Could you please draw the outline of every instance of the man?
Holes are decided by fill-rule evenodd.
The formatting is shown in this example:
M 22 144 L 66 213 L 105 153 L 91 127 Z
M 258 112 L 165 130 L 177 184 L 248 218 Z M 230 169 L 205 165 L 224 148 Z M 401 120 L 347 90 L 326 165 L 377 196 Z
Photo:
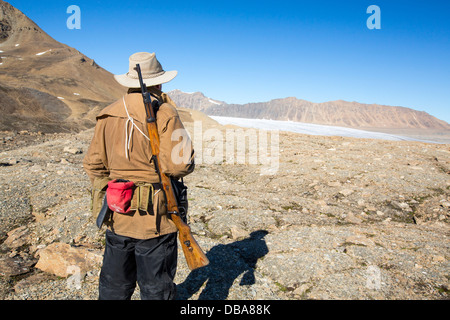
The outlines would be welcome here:
M 104 258 L 99 281 L 99 299 L 116 300 L 130 299 L 138 282 L 142 299 L 174 299 L 176 286 L 173 282 L 177 264 L 177 230 L 167 213 L 164 195 L 160 188 L 159 181 L 152 158 L 146 121 L 146 114 L 137 73 L 134 69 L 136 64 L 140 64 L 144 82 L 152 96 L 152 100 L 156 98 L 161 104 L 156 114 L 160 143 L 160 160 L 163 174 L 177 178 L 185 176 L 194 170 L 194 152 L 191 141 L 181 121 L 173 102 L 161 89 L 161 85 L 172 80 L 177 75 L 177 71 L 164 71 L 154 53 L 141 52 L 132 55 L 129 60 L 129 73 L 115 76 L 118 82 L 129 89 L 126 95 L 100 112 L 91 144 L 82 164 L 93 185 L 93 208 L 98 212 L 98 202 L 107 183 L 119 180 L 132 181 L 136 187 L 133 194 L 132 204 L 127 213 L 114 212 L 105 222 L 107 226 Z

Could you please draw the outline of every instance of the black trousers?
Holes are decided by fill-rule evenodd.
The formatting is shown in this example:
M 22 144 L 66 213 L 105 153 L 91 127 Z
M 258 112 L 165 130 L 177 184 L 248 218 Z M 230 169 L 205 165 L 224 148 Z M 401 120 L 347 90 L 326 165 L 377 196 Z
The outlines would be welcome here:
M 177 233 L 173 233 L 148 240 L 140 240 L 118 235 L 108 230 L 106 232 L 106 243 L 102 267 L 99 282 L 99 300 L 130 300 L 136 286 L 136 282 L 139 284 L 141 300 L 170 300 L 175 298 L 176 290 L 176 286 L 173 281 L 176 272 L 177 262 Z

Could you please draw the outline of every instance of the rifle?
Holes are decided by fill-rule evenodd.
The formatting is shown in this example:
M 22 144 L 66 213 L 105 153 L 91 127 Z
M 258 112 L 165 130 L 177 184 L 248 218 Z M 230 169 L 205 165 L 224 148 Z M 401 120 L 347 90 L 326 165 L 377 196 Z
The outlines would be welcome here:
M 172 221 L 173 221 L 179 232 L 179 238 L 188 267 L 192 270 L 208 265 L 210 262 L 192 235 L 190 227 L 185 223 L 181 217 L 173 187 L 170 177 L 162 173 L 159 160 L 160 148 L 160 141 L 157 128 L 156 115 L 154 108 L 152 104 L 151 97 L 143 80 L 140 66 L 138 63 L 135 69 L 137 72 L 139 77 L 147 118 L 147 124 L 151 147 L 152 156 L 152 160 L 154 164 L 162 186 L 162 191 L 165 192 L 166 205 Z

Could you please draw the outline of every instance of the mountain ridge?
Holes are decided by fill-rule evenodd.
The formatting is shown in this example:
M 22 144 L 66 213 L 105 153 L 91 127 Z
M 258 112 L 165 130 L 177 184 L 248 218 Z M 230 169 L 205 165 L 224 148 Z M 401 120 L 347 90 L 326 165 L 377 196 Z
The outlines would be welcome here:
M 290 121 L 357 128 L 405 129 L 446 130 L 450 130 L 450 124 L 425 112 L 412 109 L 407 107 L 370 104 L 340 100 L 316 103 L 294 97 L 278 98 L 265 102 L 255 102 L 243 104 L 228 104 L 222 101 L 220 105 L 207 102 L 211 99 L 200 92 L 186 94 L 179 90 L 173 90 L 168 93 L 176 103 L 187 108 L 200 110 L 211 116 L 222 116 L 259 119 L 286 120 Z
M 77 50 L 55 40 L 24 14 L 5 1 L 0 0 L 0 111 L 4 115 L 0 120 L 0 130 L 20 130 L 24 129 L 45 132 L 78 131 L 95 126 L 95 116 L 101 109 L 120 98 L 127 90 L 116 82 L 111 73 L 97 65 L 95 61 Z M 450 131 L 450 124 L 426 113 L 409 108 L 366 104 L 341 100 L 319 103 L 315 103 L 293 97 L 279 98 L 268 101 L 243 104 L 231 104 L 207 97 L 201 92 L 186 93 L 179 90 L 172 90 L 169 94 L 178 106 L 197 110 L 211 116 L 226 116 L 246 118 L 282 120 L 365 129 L 427 130 Z
M 91 59 L 76 49 L 55 40 L 24 14 L 7 2 L 0 0 L 0 102 L 0 110 L 5 116 L 0 119 L 0 130 L 36 130 L 47 132 L 78 131 L 89 128 L 95 125 L 95 116 L 101 109 L 119 98 L 125 93 L 126 89 L 115 81 L 112 74 L 99 66 Z

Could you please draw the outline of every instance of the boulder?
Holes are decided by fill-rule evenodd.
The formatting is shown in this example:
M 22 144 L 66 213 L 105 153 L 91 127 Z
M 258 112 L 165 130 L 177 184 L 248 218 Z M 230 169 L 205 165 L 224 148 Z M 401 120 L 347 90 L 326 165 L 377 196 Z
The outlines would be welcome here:
M 54 243 L 39 251 L 39 260 L 35 267 L 45 272 L 53 274 L 62 277 L 66 277 L 73 273 L 74 268 L 78 270 L 82 273 L 85 273 L 101 265 L 102 261 L 102 252 L 99 250 L 91 249 L 80 247 L 73 247 L 68 244 L 62 243 Z
M 15 249 L 20 247 L 23 246 L 29 242 L 29 230 L 27 226 L 22 226 L 20 227 L 15 229 L 7 233 L 8 238 L 2 243 L 12 249 Z
M 15 257 L 2 256 L 4 257 L 0 257 L 0 276 L 16 276 L 30 272 L 31 269 L 35 261 L 29 257 L 13 256 Z

